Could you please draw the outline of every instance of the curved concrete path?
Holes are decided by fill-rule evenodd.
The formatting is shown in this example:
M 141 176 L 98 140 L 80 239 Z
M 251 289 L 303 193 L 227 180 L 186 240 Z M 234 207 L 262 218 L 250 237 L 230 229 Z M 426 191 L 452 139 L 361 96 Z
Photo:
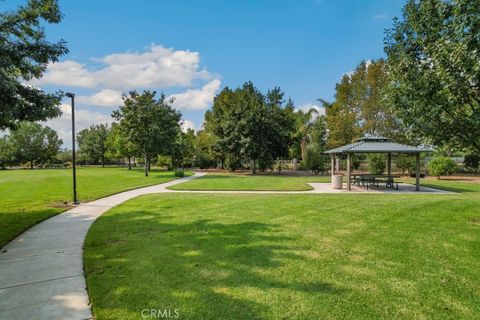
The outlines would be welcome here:
M 83 320 L 92 318 L 83 270 L 83 244 L 88 230 L 96 218 L 111 208 L 129 199 L 145 194 L 165 192 L 166 187 L 191 180 L 205 174 L 197 172 L 194 176 L 186 177 L 161 184 L 128 191 L 83 204 L 63 213 L 48 219 L 34 226 L 3 247 L 0 256 L 0 319 L 4 320 L 25 319 L 76 319 Z
M 78 319 L 83 320 L 92 318 L 83 270 L 83 244 L 88 230 L 96 218 L 111 208 L 140 195 L 155 193 L 169 193 L 173 192 L 200 193 L 298 194 L 304 193 L 311 194 L 344 192 L 344 190 L 332 190 L 329 183 L 310 183 L 314 190 L 306 191 L 207 191 L 169 190 L 165 188 L 205 175 L 205 173 L 195 173 L 194 176 L 182 178 L 161 184 L 128 191 L 80 205 L 70 210 L 46 220 L 31 228 L 3 247 L 0 256 L 0 319 Z M 422 187 L 422 192 L 413 192 L 414 185 L 403 185 L 401 189 L 391 193 L 425 194 L 443 194 L 451 192 Z M 372 190 L 354 189 L 358 193 L 390 193 Z

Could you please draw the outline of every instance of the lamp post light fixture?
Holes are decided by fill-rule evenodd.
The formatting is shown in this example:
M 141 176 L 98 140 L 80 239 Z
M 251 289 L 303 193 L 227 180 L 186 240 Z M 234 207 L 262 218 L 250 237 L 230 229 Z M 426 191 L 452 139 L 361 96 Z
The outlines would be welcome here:
M 74 204 L 78 204 L 77 192 L 76 187 L 76 164 L 75 143 L 75 110 L 74 106 L 75 94 L 73 93 L 67 92 L 64 96 L 71 98 L 71 102 L 72 134 L 72 158 L 73 180 L 73 202 Z

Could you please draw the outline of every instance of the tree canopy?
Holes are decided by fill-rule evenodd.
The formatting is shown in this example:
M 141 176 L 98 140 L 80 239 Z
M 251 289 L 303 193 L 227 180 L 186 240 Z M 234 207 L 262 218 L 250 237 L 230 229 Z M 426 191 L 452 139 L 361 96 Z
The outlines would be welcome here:
M 172 155 L 175 150 L 175 145 L 180 129 L 179 122 L 181 118 L 181 114 L 170 106 L 163 94 L 157 99 L 155 97 L 156 91 L 145 91 L 140 94 L 135 91 L 131 91 L 128 96 L 123 96 L 123 105 L 118 110 L 113 112 L 112 116 L 118 123 L 128 140 L 132 142 L 138 149 L 138 151 L 145 159 L 145 175 L 148 176 L 148 170 L 151 159 L 159 154 L 168 155 Z
M 107 139 L 109 135 L 109 129 L 107 124 L 99 124 L 97 125 L 93 125 L 88 128 L 82 130 L 77 134 L 77 138 L 80 151 L 84 159 L 92 164 L 100 164 L 105 165 L 105 161 L 107 157 Z
M 43 163 L 42 164 L 54 159 L 56 155 L 59 151 L 62 144 L 62 140 L 58 138 L 56 131 L 46 126 L 44 127 L 38 123 L 26 122 L 18 123 L 17 130 L 12 130 L 8 140 L 9 146 L 13 156 L 13 158 L 20 162 L 29 162 L 32 169 L 35 164 Z
M 326 121 L 329 132 L 328 139 L 328 147 L 332 148 L 347 144 L 365 134 L 380 135 L 399 141 L 406 140 L 405 128 L 397 116 L 388 95 L 390 80 L 386 61 L 381 59 L 374 61 L 362 61 L 352 73 L 344 75 L 335 88 L 335 100 L 332 104 L 320 99 L 326 109 Z
M 63 17 L 55 0 L 30 0 L 26 6 L 19 7 L 17 11 L 0 13 L 0 129 L 13 128 L 21 121 L 34 121 L 43 120 L 57 116 L 61 113 L 59 108 L 61 93 L 47 93 L 37 88 L 22 83 L 42 76 L 49 62 L 56 62 L 59 57 L 67 53 L 66 42 L 62 40 L 54 43 L 47 41 L 42 21 L 56 25 Z
M 214 99 L 213 109 L 205 114 L 205 129 L 216 137 L 215 149 L 221 161 L 226 163 L 229 168 L 233 170 L 241 165 L 242 161 L 252 161 L 252 170 L 255 174 L 258 165 L 263 171 L 271 166 L 276 158 L 288 156 L 288 150 L 295 124 L 293 105 L 285 105 L 284 94 L 279 88 L 270 89 L 264 96 L 251 82 L 247 82 L 242 86 L 234 90 L 227 87 L 220 92 Z
M 434 0 L 409 0 L 403 10 L 403 20 L 395 19 L 393 28 L 387 31 L 385 42 L 385 50 L 388 56 L 389 68 L 393 80 L 392 95 L 395 106 L 402 120 L 416 133 L 427 139 L 434 145 L 441 146 L 448 144 L 480 151 L 480 16 L 479 12 L 480 0 L 454 0 L 450 1 Z

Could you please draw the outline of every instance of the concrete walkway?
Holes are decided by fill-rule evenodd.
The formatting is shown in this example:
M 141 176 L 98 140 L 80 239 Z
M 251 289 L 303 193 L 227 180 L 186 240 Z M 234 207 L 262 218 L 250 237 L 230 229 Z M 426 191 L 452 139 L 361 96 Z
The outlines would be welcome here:
M 196 172 L 194 176 L 188 177 L 157 185 L 124 192 L 94 201 L 80 205 L 66 212 L 48 219 L 29 229 L 5 246 L 0 254 L 0 319 L 78 319 L 83 320 L 92 318 L 83 270 L 83 244 L 88 230 L 96 218 L 111 208 L 140 195 L 155 193 L 222 193 L 241 194 L 245 193 L 254 194 L 304 194 L 341 193 L 347 190 L 333 190 L 328 183 L 310 183 L 314 190 L 306 191 L 191 191 L 169 190 L 165 188 L 205 175 Z M 412 191 L 413 185 L 402 184 L 398 191 L 367 190 L 359 188 L 355 189 L 354 193 L 398 193 L 421 194 L 443 194 L 451 192 L 422 187 L 422 191 L 416 192 Z
M 195 176 L 187 177 L 154 186 L 146 187 L 124 192 L 94 201 L 80 205 L 70 210 L 46 220 L 34 226 L 3 247 L 0 256 L 0 320 L 29 319 L 76 319 L 83 320 L 92 318 L 83 270 L 83 244 L 88 230 L 96 218 L 111 208 L 129 199 L 145 194 L 165 192 L 166 187 L 200 177 L 204 173 L 196 173 Z

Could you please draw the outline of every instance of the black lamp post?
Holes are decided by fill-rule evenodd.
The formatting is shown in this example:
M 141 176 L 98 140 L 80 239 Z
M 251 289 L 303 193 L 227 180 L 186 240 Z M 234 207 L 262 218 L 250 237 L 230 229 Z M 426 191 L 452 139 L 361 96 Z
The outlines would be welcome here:
M 68 92 L 64 95 L 70 98 L 71 98 L 72 130 L 72 158 L 73 180 L 73 202 L 74 204 L 78 204 L 76 185 L 76 165 L 75 144 L 75 110 L 74 106 L 75 94 L 73 93 Z

